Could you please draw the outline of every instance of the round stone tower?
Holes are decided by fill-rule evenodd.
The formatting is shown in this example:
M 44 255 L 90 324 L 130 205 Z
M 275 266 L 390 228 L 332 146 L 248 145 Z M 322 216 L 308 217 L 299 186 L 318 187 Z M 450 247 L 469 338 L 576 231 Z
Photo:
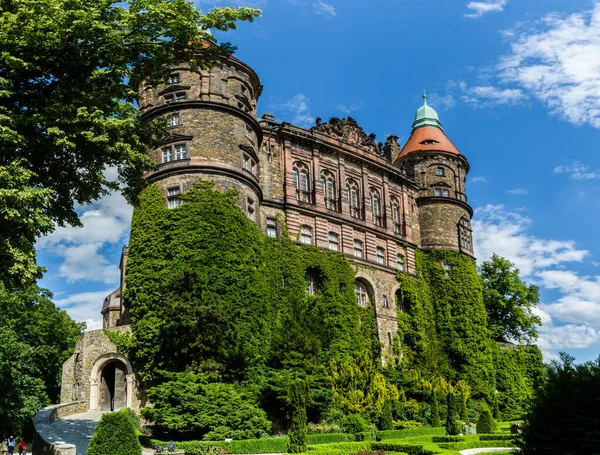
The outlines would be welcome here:
M 144 121 L 161 116 L 167 118 L 171 135 L 164 139 L 161 147 L 149 152 L 158 168 L 145 176 L 148 180 L 157 184 L 165 194 L 165 203 L 173 209 L 180 204 L 178 194 L 186 191 L 199 179 L 213 180 L 220 191 L 235 187 L 240 193 L 239 205 L 257 223 L 262 194 L 259 183 L 260 165 L 258 154 L 262 140 L 262 131 L 256 119 L 256 105 L 262 90 L 259 78 L 252 68 L 232 56 L 227 56 L 211 69 L 192 71 L 186 62 L 173 68 L 167 81 L 154 87 L 142 82 L 139 91 L 139 106 Z
M 425 250 L 439 249 L 459 251 L 472 256 L 473 246 L 470 223 L 473 212 L 467 201 L 465 186 L 469 165 L 467 160 L 446 136 L 436 111 L 428 105 L 425 94 L 423 106 L 417 110 L 410 137 L 394 163 L 406 169 L 408 175 L 418 182 L 420 188 L 417 201 L 421 240 L 421 248 Z

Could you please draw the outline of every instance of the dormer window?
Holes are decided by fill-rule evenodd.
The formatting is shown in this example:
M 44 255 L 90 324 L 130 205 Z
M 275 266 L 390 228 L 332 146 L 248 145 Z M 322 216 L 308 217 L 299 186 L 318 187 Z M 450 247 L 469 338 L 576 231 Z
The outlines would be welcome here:
M 425 145 L 433 145 L 438 143 L 439 142 L 434 140 L 428 139 L 421 142 L 420 143 L 420 144 Z
M 172 84 L 179 83 L 181 82 L 180 73 L 173 73 L 169 76 L 168 80 L 168 84 Z
M 445 168 L 440 166 L 441 167 L 437 167 L 436 174 L 438 176 L 445 176 Z
M 176 93 L 172 93 L 164 95 L 165 103 L 169 104 L 177 102 L 185 101 L 187 98 L 186 92 L 174 92 Z
M 434 188 L 434 195 L 440 197 L 449 197 L 449 190 L 444 188 Z

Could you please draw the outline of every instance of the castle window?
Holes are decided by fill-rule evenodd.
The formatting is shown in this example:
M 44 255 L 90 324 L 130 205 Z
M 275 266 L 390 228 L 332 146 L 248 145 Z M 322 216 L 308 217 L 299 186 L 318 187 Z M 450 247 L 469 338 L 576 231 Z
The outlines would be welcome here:
M 304 225 L 301 228 L 301 234 L 300 239 L 301 243 L 309 245 L 312 245 L 312 228 L 308 226 Z
M 187 97 L 185 92 L 175 92 L 177 93 L 172 93 L 164 95 L 165 103 L 169 104 L 177 102 L 185 101 Z
M 368 295 L 366 287 L 363 282 L 357 280 L 356 282 L 355 280 L 355 292 L 357 304 L 361 306 L 366 306 L 367 304 L 368 299 Z
M 306 277 L 306 293 L 313 296 L 317 294 L 317 284 L 315 275 L 313 273 L 307 272 Z
M 377 247 L 376 252 L 376 260 L 377 264 L 384 265 L 385 265 L 385 249 L 381 247 Z
M 373 214 L 373 221 L 376 226 L 383 227 L 383 220 L 381 208 L 381 201 L 378 193 L 375 192 L 371 194 L 371 203 Z
M 180 124 L 180 115 L 177 113 L 173 113 L 169 118 L 169 126 L 172 127 L 179 126 Z
M 293 178 L 294 186 L 296 190 L 296 196 L 298 201 L 305 202 L 310 202 L 311 200 L 309 186 L 309 175 L 307 170 L 302 168 L 293 168 Z
M 360 195 L 358 187 L 354 182 L 350 182 L 347 188 L 348 194 L 348 199 L 350 207 L 350 213 L 352 217 L 357 218 L 361 218 L 361 214 L 359 202 L 360 200 Z
M 247 202 L 247 212 L 248 218 L 250 218 L 253 222 L 255 219 L 255 202 L 252 198 L 248 197 Z
M 437 167 L 436 174 L 438 176 L 445 176 L 445 168 L 443 167 Z
M 449 197 L 449 190 L 444 188 L 435 188 L 434 191 L 435 196 L 444 197 Z
M 247 124 L 245 126 L 246 133 L 245 131 L 245 136 L 250 142 L 254 143 L 253 136 L 252 137 L 253 131 L 253 130 L 251 126 Z
M 402 272 L 405 271 L 405 259 L 403 255 L 401 254 L 397 254 L 397 269 Z
M 329 250 L 335 251 L 339 251 L 339 235 L 333 232 L 329 232 L 328 237 L 328 246 Z
M 421 142 L 419 142 L 423 145 L 433 145 L 438 143 L 439 142 L 434 140 L 428 139 L 430 140 L 425 140 Z
M 254 174 L 256 173 L 256 162 L 248 155 L 244 153 L 242 155 L 242 168 Z
M 277 237 L 277 224 L 276 219 L 272 218 L 268 218 L 266 219 L 267 231 L 267 236 L 275 238 Z
M 187 148 L 185 144 L 180 144 L 175 146 L 175 152 L 176 160 L 182 160 L 187 158 Z
M 386 295 L 383 295 L 382 298 L 382 305 L 384 308 L 388 308 L 389 307 L 388 298 Z
M 243 83 L 242 85 L 241 83 L 240 88 L 242 94 L 246 94 L 247 90 L 246 86 Z
M 354 257 L 359 258 L 363 258 L 363 243 L 359 240 L 354 240 L 354 247 L 353 251 Z
M 169 76 L 168 80 L 168 84 L 173 84 L 180 83 L 181 81 L 180 74 L 178 73 L 173 73 Z
M 322 177 L 324 195 L 326 208 L 329 210 L 337 210 L 337 206 L 335 186 L 335 181 L 333 177 L 328 173 L 327 173 Z
M 400 220 L 400 208 L 396 199 L 394 197 L 392 200 L 392 218 L 394 225 L 394 233 L 397 234 L 401 234 L 402 232 L 402 226 Z
M 162 161 L 163 163 L 167 163 L 173 160 L 172 150 L 170 146 L 169 148 L 162 149 Z
M 387 332 L 388 339 L 388 343 L 391 347 L 392 343 L 392 336 L 391 332 Z
M 181 206 L 181 200 L 179 199 L 180 189 L 179 187 L 171 187 L 167 189 L 167 204 L 169 209 L 172 209 L 177 208 Z

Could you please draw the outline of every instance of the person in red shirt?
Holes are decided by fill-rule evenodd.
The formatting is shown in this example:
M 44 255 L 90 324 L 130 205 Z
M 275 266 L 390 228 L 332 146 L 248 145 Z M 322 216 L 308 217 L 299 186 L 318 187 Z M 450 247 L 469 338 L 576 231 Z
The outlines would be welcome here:
M 21 438 L 18 446 L 19 454 L 20 455 L 26 455 L 26 444 L 23 438 Z

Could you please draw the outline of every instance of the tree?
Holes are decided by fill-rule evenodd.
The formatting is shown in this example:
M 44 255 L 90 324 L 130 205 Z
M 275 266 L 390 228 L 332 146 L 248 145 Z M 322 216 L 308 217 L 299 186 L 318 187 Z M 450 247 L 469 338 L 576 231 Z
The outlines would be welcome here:
M 460 406 L 460 398 L 452 393 L 448 393 L 447 398 L 447 410 L 446 427 L 446 431 L 448 435 L 456 435 L 460 433 L 459 423 L 458 425 Z
M 530 411 L 525 420 L 523 435 L 524 446 L 522 450 L 524 455 L 543 454 L 551 455 L 568 454 L 579 455 L 600 453 L 600 414 L 598 410 L 600 403 L 600 356 L 597 360 L 578 364 L 574 364 L 574 358 L 562 352 L 559 361 L 552 361 L 547 370 L 547 378 L 543 386 L 537 389 Z
M 104 173 L 107 166 L 118 166 L 121 181 L 127 183 L 126 195 L 131 198 L 140 186 L 142 173 L 152 164 L 145 149 L 166 134 L 162 122 L 143 122 L 136 107 L 137 85 L 142 79 L 154 84 L 169 75 L 168 66 L 186 60 L 196 69 L 214 64 L 219 57 L 235 50 L 228 42 L 219 47 L 207 29 L 227 30 L 235 27 L 236 21 L 252 21 L 260 11 L 247 8 L 216 8 L 203 15 L 187 0 L 130 0 L 124 3 L 99 0 L 1 0 L 0 14 L 0 149 L 7 152 L 0 155 L 0 230 L 8 235 L 0 244 L 0 278 L 29 283 L 42 273 L 32 253 L 35 237 L 50 230 L 49 220 L 59 224 L 81 224 L 73 206 L 95 200 L 107 191 L 119 187 L 118 183 L 108 181 Z M 23 201 L 26 205 L 17 209 L 14 201 Z M 19 177 L 15 180 L 7 179 L 6 175 Z M 17 228 L 28 225 L 23 232 Z M 28 207 L 35 216 L 29 217 Z
M 80 337 L 83 326 L 74 322 L 65 311 L 55 307 L 51 300 L 51 293 L 35 286 L 17 290 L 6 290 L 0 283 L 0 372 L 0 391 L 0 434 L 5 434 L 9 431 L 28 434 L 34 414 L 41 408 L 58 400 L 60 391 L 60 381 L 63 362 L 72 354 L 76 340 Z
M 491 413 L 490 409 L 486 406 L 482 410 L 480 414 L 479 418 L 477 422 L 477 432 L 480 434 L 489 434 L 494 432 L 496 425 Z
M 307 421 L 306 406 L 307 406 L 309 390 L 305 381 L 299 379 L 292 383 L 291 389 L 289 392 L 289 405 L 292 411 L 292 424 L 288 434 L 289 439 L 288 450 L 289 453 L 300 453 L 307 452 Z
M 148 397 L 154 406 L 142 409 L 142 414 L 147 420 L 155 422 L 157 426 L 188 438 L 198 437 L 207 440 L 221 440 L 225 438 L 245 439 L 262 437 L 270 430 L 270 424 L 263 410 L 258 407 L 253 396 L 237 385 L 218 382 L 215 377 L 199 373 L 186 372 L 182 373 L 167 373 L 162 383 L 153 387 L 148 390 Z
M 139 441 L 134 427 L 128 415 L 128 409 L 124 409 L 118 412 L 103 414 L 96 430 L 90 442 L 88 450 L 88 455 L 137 455 L 142 453 L 142 447 Z
M 432 407 L 431 415 L 432 413 L 431 418 L 432 422 L 431 423 L 432 427 L 439 427 L 441 424 L 440 420 L 439 405 L 437 397 L 437 394 L 434 387 L 432 387 L 431 394 L 431 409 Z
M 509 261 L 494 254 L 489 261 L 484 262 L 480 267 L 479 272 L 483 285 L 483 297 L 488 316 L 487 321 L 494 340 L 499 341 L 505 341 L 514 340 L 520 342 L 531 342 L 537 338 L 537 327 L 542 323 L 539 317 L 532 312 L 539 302 L 538 286 L 528 285 L 520 279 L 519 270 Z

